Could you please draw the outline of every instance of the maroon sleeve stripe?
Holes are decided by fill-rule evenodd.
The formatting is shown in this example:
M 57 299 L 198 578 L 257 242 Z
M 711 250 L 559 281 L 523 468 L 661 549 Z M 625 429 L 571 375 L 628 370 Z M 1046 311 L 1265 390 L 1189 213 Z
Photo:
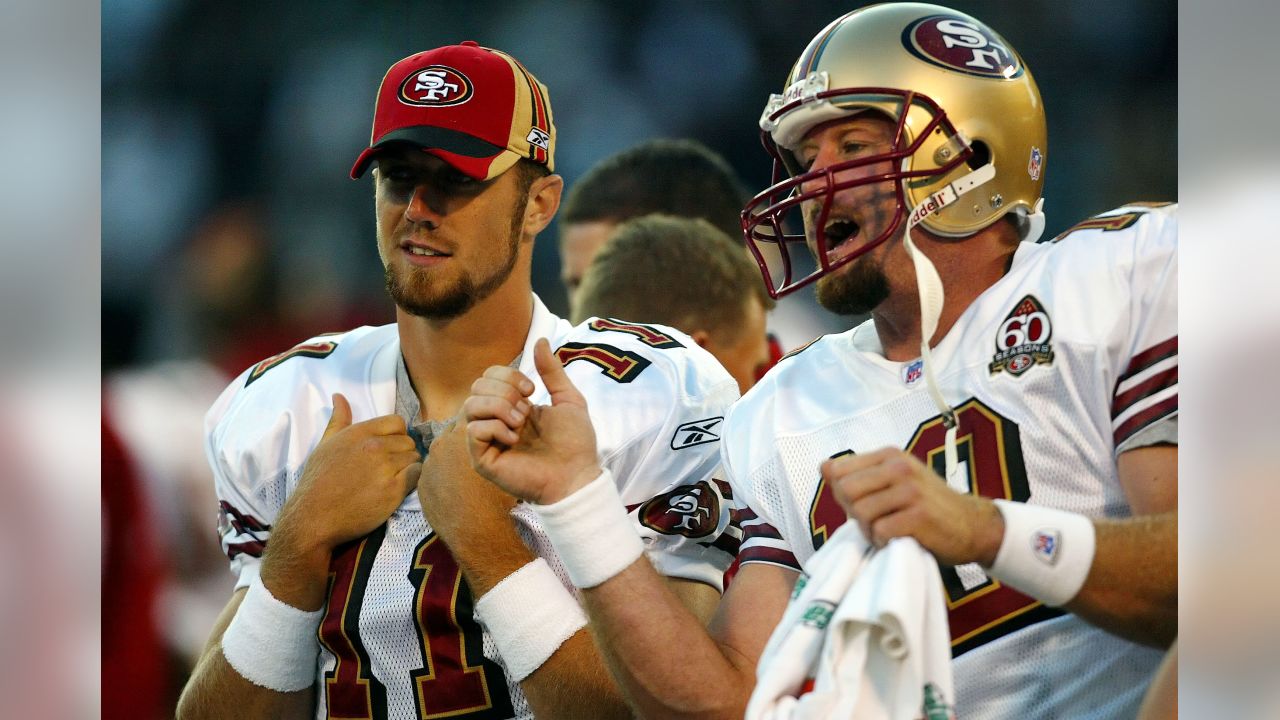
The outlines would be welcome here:
M 265 549 L 265 542 L 255 541 L 248 541 L 250 542 L 228 544 L 226 552 L 228 559 L 234 559 L 237 555 L 244 554 L 257 558 L 261 557 Z
M 744 547 L 738 555 L 739 564 L 754 563 L 767 563 L 781 566 L 798 571 L 802 568 L 793 554 L 787 551 L 776 548 L 759 546 Z
M 250 515 L 245 514 L 241 512 L 225 500 L 219 502 L 220 510 L 229 517 L 230 523 L 238 532 L 245 532 L 266 531 L 270 530 L 270 526 Z
M 741 507 L 739 510 L 739 517 L 740 521 L 744 522 L 758 519 L 758 515 L 748 507 Z
M 1118 380 L 1117 385 L 1138 374 L 1150 367 L 1168 358 L 1176 355 L 1178 351 L 1178 337 L 1176 335 L 1134 356 L 1124 372 Z
M 1112 405 L 1112 416 L 1113 420 L 1140 401 L 1178 384 L 1178 367 L 1175 366 L 1159 373 L 1115 396 Z
M 778 530 L 769 524 L 760 522 L 754 524 L 742 526 L 743 536 L 744 541 L 750 539 L 759 538 L 782 539 Z
M 1114 443 L 1117 447 L 1136 433 L 1146 427 L 1178 410 L 1178 396 L 1174 395 L 1166 400 L 1159 402 L 1129 418 L 1114 431 Z

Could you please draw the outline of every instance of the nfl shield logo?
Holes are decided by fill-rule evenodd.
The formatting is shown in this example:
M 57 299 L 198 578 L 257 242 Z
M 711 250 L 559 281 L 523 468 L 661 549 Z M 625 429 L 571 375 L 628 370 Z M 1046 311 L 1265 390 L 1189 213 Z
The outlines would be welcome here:
M 1039 559 L 1049 565 L 1053 565 L 1056 561 L 1057 553 L 1059 549 L 1059 534 L 1057 530 L 1047 529 L 1042 529 L 1035 532 L 1032 539 L 1033 550 Z
M 913 361 L 903 368 L 903 381 L 906 386 L 910 387 L 917 383 L 922 378 L 923 362 L 922 358 Z
M 1040 176 L 1043 162 L 1043 157 L 1039 147 L 1033 147 L 1031 151 L 1028 166 L 1028 171 L 1030 178 L 1034 181 L 1038 180 Z

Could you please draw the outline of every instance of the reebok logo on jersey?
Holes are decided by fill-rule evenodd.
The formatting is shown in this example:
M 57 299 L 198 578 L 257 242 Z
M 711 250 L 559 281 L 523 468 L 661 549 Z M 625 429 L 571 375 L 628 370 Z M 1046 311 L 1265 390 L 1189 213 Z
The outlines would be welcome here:
M 718 526 L 720 515 L 719 496 L 707 481 L 700 481 L 692 485 L 682 485 L 649 500 L 638 509 L 638 517 L 644 526 L 660 533 L 695 538 L 710 535 Z
M 706 419 L 688 422 L 679 426 L 675 432 L 670 444 L 671 449 L 679 450 L 694 446 L 719 440 L 718 427 L 723 422 L 723 417 L 715 417 Z
M 989 368 L 992 375 L 1005 371 L 1016 378 L 1037 364 L 1051 365 L 1054 355 L 1050 341 L 1052 334 L 1051 321 L 1041 302 L 1030 294 L 1019 301 L 999 327 L 995 343 L 997 351 Z

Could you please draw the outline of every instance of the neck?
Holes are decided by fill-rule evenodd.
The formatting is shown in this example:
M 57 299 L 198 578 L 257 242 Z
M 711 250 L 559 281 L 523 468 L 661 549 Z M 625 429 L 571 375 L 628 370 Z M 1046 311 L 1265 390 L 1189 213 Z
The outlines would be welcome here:
M 421 419 L 444 420 L 455 416 L 468 395 L 472 384 L 489 366 L 509 364 L 522 350 L 532 321 L 533 302 L 529 283 L 513 281 L 521 270 L 518 266 L 512 273 L 513 280 L 457 318 L 437 320 L 410 315 L 400 308 L 396 310 L 399 336 L 407 370 L 421 405 Z
M 918 248 L 933 262 L 943 283 L 944 299 L 936 331 L 929 342 L 931 348 L 940 343 L 971 304 L 1006 273 L 1016 246 L 1009 234 L 1015 231 L 1008 223 L 998 222 L 974 235 L 963 239 L 939 238 L 921 230 L 912 234 Z M 901 244 L 896 250 L 901 252 L 905 271 L 890 276 L 890 295 L 872 313 L 877 333 L 887 359 L 900 362 L 919 358 L 922 338 L 919 293 L 913 266 Z

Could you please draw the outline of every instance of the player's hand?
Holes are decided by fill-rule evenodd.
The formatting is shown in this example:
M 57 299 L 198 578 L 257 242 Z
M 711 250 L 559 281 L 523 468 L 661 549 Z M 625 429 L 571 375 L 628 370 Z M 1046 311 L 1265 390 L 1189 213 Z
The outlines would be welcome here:
M 413 440 L 408 436 L 403 419 L 396 415 L 386 415 L 353 424 L 350 405 L 342 394 L 333 394 L 333 414 L 320 441 L 308 459 L 298 485 L 281 510 L 271 540 L 273 545 L 286 538 L 295 550 L 327 554 L 340 544 L 364 536 L 385 522 L 417 483 L 420 458 Z
M 993 563 L 1003 537 L 1003 518 L 991 500 L 953 490 L 930 468 L 908 453 L 896 448 L 886 448 L 866 455 L 845 455 L 825 461 L 821 467 L 822 476 L 849 517 L 858 523 L 864 535 L 877 546 L 884 546 L 891 538 L 911 536 L 945 565 L 958 565 L 975 561 L 987 567 Z
M 561 363 L 552 353 L 547 339 L 539 339 L 534 348 L 535 365 L 551 397 L 551 406 L 532 406 L 527 399 L 534 389 L 534 383 L 511 367 L 491 367 L 472 385 L 472 394 L 464 404 L 469 450 L 473 464 L 479 473 L 516 497 L 540 504 L 549 504 L 562 499 L 595 479 L 601 471 L 596 457 L 595 433 L 588 414 L 586 400 L 569 379 Z
M 478 544 L 482 545 L 504 536 L 515 539 L 515 524 L 510 513 L 517 499 L 481 477 L 474 468 L 468 453 L 465 423 L 454 422 L 432 442 L 417 481 L 417 489 L 425 518 L 433 530 L 441 536 L 456 557 Z

